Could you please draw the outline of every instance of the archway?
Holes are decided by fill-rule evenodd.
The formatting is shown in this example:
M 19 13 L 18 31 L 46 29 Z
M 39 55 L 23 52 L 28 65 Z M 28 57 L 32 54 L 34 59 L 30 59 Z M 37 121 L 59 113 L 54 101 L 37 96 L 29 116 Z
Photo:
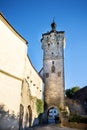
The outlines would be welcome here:
M 54 123 L 58 123 L 59 121 L 59 111 L 57 107 L 51 107 L 48 109 L 47 116 L 48 124 Z
M 29 119 L 29 128 L 31 126 L 32 122 L 32 110 L 30 104 L 28 107 Z

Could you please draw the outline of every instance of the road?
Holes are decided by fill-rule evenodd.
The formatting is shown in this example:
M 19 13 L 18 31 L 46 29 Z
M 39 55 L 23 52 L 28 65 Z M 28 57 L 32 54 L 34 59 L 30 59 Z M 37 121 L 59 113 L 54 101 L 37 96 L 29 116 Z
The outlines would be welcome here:
M 61 127 L 57 125 L 54 125 L 50 124 L 52 125 L 40 126 L 35 127 L 28 129 L 31 130 L 81 130 L 83 129 L 70 128 L 65 127 Z

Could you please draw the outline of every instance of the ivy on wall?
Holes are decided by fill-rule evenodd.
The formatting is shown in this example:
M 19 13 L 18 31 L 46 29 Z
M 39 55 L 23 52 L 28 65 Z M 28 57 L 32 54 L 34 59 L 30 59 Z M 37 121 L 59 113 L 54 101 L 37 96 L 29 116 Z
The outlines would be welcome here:
M 37 99 L 36 102 L 36 107 L 38 116 L 41 112 L 42 114 L 44 110 L 44 103 L 41 99 Z

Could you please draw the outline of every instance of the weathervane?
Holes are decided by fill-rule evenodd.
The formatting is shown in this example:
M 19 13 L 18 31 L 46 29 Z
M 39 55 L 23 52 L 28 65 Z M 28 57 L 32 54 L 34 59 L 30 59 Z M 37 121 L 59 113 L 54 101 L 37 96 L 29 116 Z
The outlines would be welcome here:
M 55 15 L 53 18 L 53 23 L 55 23 Z

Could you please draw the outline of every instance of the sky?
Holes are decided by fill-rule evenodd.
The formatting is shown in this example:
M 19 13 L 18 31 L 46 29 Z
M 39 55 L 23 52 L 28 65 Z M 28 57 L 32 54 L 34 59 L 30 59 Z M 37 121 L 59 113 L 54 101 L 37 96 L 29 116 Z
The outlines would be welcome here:
M 75 87 L 73 86 L 78 86 L 82 87 L 87 86 L 87 0 L 0 0 L 0 12 L 2 12 L 5 17 L 14 28 L 28 41 L 28 54 L 32 63 L 38 72 L 39 72 L 43 65 L 43 51 L 41 48 L 41 42 L 42 34 L 47 32 L 51 30 L 51 26 L 50 26 L 54 19 L 57 25 L 57 31 L 65 31 L 66 43 L 66 47 L 64 50 L 64 54 L 65 60 L 64 58 L 65 72 L 65 89 Z

